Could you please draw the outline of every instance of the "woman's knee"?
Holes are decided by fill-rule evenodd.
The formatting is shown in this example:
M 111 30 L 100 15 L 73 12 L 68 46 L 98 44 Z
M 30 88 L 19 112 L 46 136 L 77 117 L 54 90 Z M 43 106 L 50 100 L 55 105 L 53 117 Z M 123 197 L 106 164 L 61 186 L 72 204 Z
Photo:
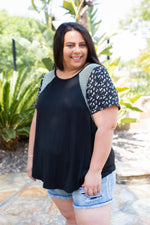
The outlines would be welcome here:
M 70 209 L 70 210 L 61 209 L 63 210 L 60 211 L 63 216 L 65 217 L 66 221 L 66 225 L 77 225 L 75 215 L 74 210 Z
M 70 210 L 69 211 L 65 210 L 61 210 L 61 214 L 64 216 L 67 221 L 75 221 L 75 216 L 74 211 Z

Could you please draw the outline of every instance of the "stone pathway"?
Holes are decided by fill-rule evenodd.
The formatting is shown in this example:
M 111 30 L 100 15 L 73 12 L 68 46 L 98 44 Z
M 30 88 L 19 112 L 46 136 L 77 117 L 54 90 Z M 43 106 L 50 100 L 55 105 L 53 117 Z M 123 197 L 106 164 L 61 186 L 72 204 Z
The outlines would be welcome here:
M 113 146 L 115 150 L 116 159 L 117 175 L 117 179 L 118 183 L 133 183 L 138 182 L 142 183 L 144 180 L 148 182 L 150 181 L 150 130 L 147 130 L 141 129 L 139 130 L 133 130 L 116 132 L 114 135 L 113 144 Z
M 48 196 L 47 192 L 42 188 L 40 182 L 35 182 L 29 179 L 26 173 L 16 173 L 12 174 L 2 175 L 0 177 L 0 217 L 0 224 L 3 225 L 61 225 L 65 224 L 64 218 L 60 214 L 53 203 Z M 150 225 L 150 183 L 141 183 L 139 184 L 117 184 L 115 191 L 115 200 L 113 203 L 113 207 L 111 225 Z
M 117 183 L 115 191 L 115 200 L 113 203 L 113 208 L 112 212 L 111 225 L 150 225 L 150 139 L 149 141 L 150 133 L 149 125 L 147 129 L 134 130 L 115 132 L 113 144 L 116 154 L 117 176 Z M 0 178 L 0 224 L 3 225 L 64 225 L 65 223 L 64 219 L 59 212 L 45 190 L 42 187 L 42 185 L 40 181 L 35 182 L 29 179 L 25 172 L 13 173 L 1 173 Z

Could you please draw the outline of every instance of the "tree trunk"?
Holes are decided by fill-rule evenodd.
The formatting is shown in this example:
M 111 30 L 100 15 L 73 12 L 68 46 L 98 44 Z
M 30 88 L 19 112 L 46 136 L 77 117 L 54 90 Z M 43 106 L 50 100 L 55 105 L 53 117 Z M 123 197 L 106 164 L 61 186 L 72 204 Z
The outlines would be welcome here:
M 86 29 L 87 27 L 87 11 L 88 7 L 94 6 L 93 5 L 93 1 L 91 0 L 84 0 L 84 1 L 81 8 L 79 20 L 79 23 L 85 27 Z M 83 0 L 79 0 L 79 3 L 83 2 L 81 1 Z
M 88 6 L 83 3 L 81 8 L 79 20 L 79 23 L 85 27 L 86 29 L 87 27 L 87 10 Z M 82 0 L 79 0 L 79 2 L 80 4 Z

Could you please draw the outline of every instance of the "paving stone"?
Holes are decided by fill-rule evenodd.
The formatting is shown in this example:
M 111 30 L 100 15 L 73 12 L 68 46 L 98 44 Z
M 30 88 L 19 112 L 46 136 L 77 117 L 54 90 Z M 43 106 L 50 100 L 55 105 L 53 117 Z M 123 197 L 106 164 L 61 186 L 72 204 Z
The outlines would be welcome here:
M 114 213 L 117 209 L 118 212 L 118 209 L 123 211 L 123 208 L 127 206 L 125 205 L 131 205 L 133 201 L 134 202 L 136 198 L 136 196 L 129 190 L 128 189 L 127 185 L 119 184 L 117 185 L 116 185 L 115 189 L 114 198 L 115 198 L 113 202 L 113 211 Z
M 115 199 L 113 203 L 112 212 L 112 221 L 111 225 L 146 225 L 144 224 L 150 225 L 150 184 L 128 184 L 124 185 L 122 184 L 118 184 L 117 186 L 116 184 L 115 195 Z
M 14 225 L 18 223 L 18 219 L 16 217 L 12 216 L 8 215 L 10 216 L 4 215 L 6 216 L 0 215 L 0 225 Z
M 44 188 L 37 186 L 24 186 L 20 192 L 18 196 L 20 197 L 35 198 L 46 198 L 48 197 L 48 193 L 47 192 Z
M 43 209 L 45 208 L 45 200 L 41 200 L 41 199 L 36 200 L 32 199 L 32 198 L 28 200 L 29 199 L 22 199 L 18 198 L 20 199 L 14 199 L 13 201 L 6 204 L 2 206 L 1 207 L 1 211 L 3 215 L 6 215 L 15 216 L 16 218 L 23 219 L 34 216 L 34 215 L 38 215 L 43 213 Z
M 1 203 L 13 196 L 13 195 L 17 193 L 17 191 L 6 191 L 4 192 L 0 192 L 0 203 Z
M 149 200 L 150 202 L 150 184 L 144 184 L 140 183 L 140 185 L 129 185 L 127 186 L 128 190 L 132 192 L 133 194 L 139 198 L 145 199 L 145 198 Z
M 2 177 L 0 175 L 1 184 L 0 188 L 0 192 L 5 190 L 10 191 L 14 190 L 17 191 L 24 185 L 26 181 L 25 178 L 24 174 L 20 173 L 18 173 L 16 177 L 16 174 L 9 174 L 9 177 L 7 174 L 6 177 L 3 178 L 3 174 Z
M 0 176 L 0 185 L 4 184 L 3 183 L 6 179 L 7 177 L 8 179 L 9 174 L 4 174 Z
M 137 215 L 132 215 L 131 213 L 131 215 L 127 213 L 125 213 L 121 211 L 118 211 L 114 213 L 112 218 L 111 221 L 111 225 L 137 225 L 138 219 L 136 216 Z M 141 223 L 140 225 L 142 225 Z
M 124 131 L 115 132 L 114 137 L 113 143 L 113 147 L 115 151 L 116 157 L 116 162 L 117 182 L 120 183 L 125 183 L 136 182 L 139 180 L 143 181 L 145 184 L 146 180 L 149 184 L 150 180 L 150 137 L 150 131 L 149 131 L 145 129 L 143 130 L 129 130 L 128 132 Z
M 141 218 L 145 218 L 146 220 L 146 217 L 149 222 L 150 224 L 150 219 L 149 221 L 150 217 L 150 199 L 146 199 L 146 197 L 143 199 L 139 199 L 133 203 L 133 207 L 137 214 L 140 215 Z
M 46 225 L 50 224 L 55 225 L 53 224 L 61 225 L 65 224 L 65 221 L 62 216 L 54 216 L 46 214 L 41 214 L 39 215 L 30 217 L 30 218 L 25 219 L 21 220 L 16 224 L 14 225 Z

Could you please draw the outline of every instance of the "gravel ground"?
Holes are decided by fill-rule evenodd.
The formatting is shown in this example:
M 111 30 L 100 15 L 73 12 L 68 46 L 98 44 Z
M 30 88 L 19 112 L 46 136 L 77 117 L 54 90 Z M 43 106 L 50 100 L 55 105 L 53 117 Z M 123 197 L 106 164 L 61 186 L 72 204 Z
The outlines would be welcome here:
M 17 151 L 0 150 L 0 175 L 8 173 L 25 172 L 26 172 L 27 154 L 28 144 L 27 142 L 21 143 L 20 142 L 16 150 Z

